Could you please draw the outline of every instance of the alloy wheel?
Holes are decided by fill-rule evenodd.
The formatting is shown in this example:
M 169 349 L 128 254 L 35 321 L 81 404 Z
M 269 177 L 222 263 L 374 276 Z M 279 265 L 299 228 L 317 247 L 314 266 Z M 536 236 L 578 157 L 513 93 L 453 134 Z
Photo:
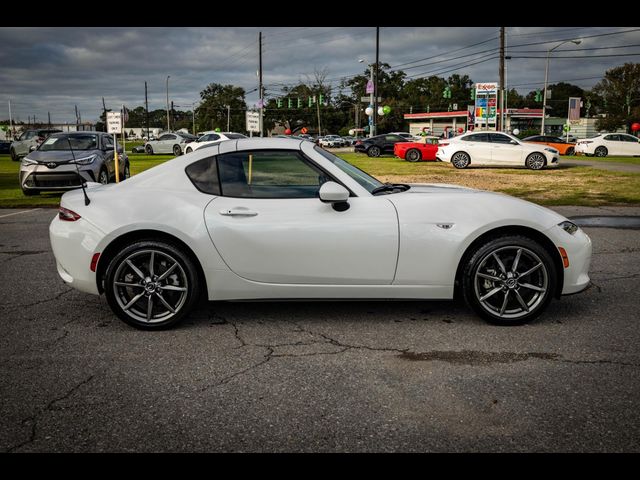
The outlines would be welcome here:
M 539 170 L 543 168 L 545 164 L 546 160 L 545 156 L 540 153 L 535 152 L 537 153 L 533 153 L 527 157 L 526 164 L 527 167 L 533 170 Z

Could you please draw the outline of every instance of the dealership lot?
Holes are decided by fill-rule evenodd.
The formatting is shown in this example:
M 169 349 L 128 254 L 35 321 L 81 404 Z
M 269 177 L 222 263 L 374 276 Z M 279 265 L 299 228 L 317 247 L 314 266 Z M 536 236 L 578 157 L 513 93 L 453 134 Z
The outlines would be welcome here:
M 0 449 L 4 451 L 583 451 L 639 451 L 640 421 L 640 323 L 636 320 L 640 309 L 640 229 L 585 228 L 595 244 L 591 270 L 594 286 L 586 292 L 553 302 L 544 317 L 524 327 L 503 328 L 487 325 L 463 306 L 448 302 L 340 302 L 208 303 L 175 330 L 151 333 L 132 329 L 114 317 L 104 298 L 87 295 L 67 287 L 57 275 L 48 239 L 47 227 L 56 210 L 44 209 L 0 210 L 0 278 L 3 286 L 0 340 Z M 640 207 L 556 207 L 565 216 L 604 215 L 640 216 Z

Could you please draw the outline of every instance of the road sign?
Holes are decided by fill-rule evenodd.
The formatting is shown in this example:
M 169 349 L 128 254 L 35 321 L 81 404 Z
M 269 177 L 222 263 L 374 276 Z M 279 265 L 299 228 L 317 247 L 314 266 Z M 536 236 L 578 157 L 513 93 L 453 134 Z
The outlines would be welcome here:
M 369 94 L 374 92 L 374 85 L 373 81 L 369 80 L 368 79 L 366 86 L 366 88 L 365 93 Z
M 122 132 L 121 127 L 122 129 L 121 120 L 121 112 L 107 112 L 107 119 L 106 117 L 107 125 L 107 132 L 110 134 L 119 134 Z
M 370 97 L 368 96 L 364 96 L 362 97 L 361 98 L 361 102 L 368 103 L 370 102 Z M 382 102 L 382 97 L 378 97 L 377 99 L 378 103 Z
M 260 132 L 260 112 L 246 111 L 246 131 L 253 132 Z

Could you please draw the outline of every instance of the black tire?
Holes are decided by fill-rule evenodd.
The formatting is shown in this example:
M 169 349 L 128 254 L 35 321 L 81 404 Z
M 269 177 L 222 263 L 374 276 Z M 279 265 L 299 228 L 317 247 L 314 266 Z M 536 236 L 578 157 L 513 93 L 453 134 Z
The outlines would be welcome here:
M 11 148 L 10 150 L 10 154 L 12 161 L 19 161 L 20 159 L 20 158 L 16 153 L 14 148 Z
M 608 154 L 608 150 L 607 148 L 603 146 L 600 146 L 596 148 L 594 154 L 597 157 L 606 157 Z
M 411 149 L 407 151 L 405 155 L 405 159 L 410 162 L 417 162 L 421 160 L 422 158 L 421 152 L 417 149 Z
M 366 152 L 369 157 L 379 157 L 381 153 L 381 152 L 380 148 L 374 145 L 375 146 L 371 146 Z
M 462 169 L 466 168 L 470 165 L 471 161 L 470 157 L 467 153 L 463 152 L 455 152 L 451 158 L 451 162 L 455 168 Z
M 173 149 L 173 153 L 176 157 L 181 155 L 182 153 L 181 149 L 179 145 L 174 145 Z
M 99 173 L 98 180 L 97 178 L 98 183 L 105 185 L 109 183 L 109 178 L 108 173 L 106 169 L 102 168 Z
M 569 147 L 571 148 L 568 148 L 565 154 L 565 155 L 570 156 L 575 154 L 575 149 L 573 147 Z
M 537 242 L 527 237 L 516 234 L 489 239 L 468 256 L 462 274 L 462 290 L 465 301 L 476 313 L 488 322 L 499 325 L 521 325 L 538 317 L 546 308 L 554 295 L 557 283 L 557 273 L 555 264 L 549 253 Z M 514 275 L 513 268 L 519 249 L 520 253 Z M 495 260 L 494 253 L 501 260 L 502 266 Z M 481 277 L 478 273 L 486 275 Z
M 534 152 L 529 155 L 526 159 L 525 164 L 526 167 L 532 170 L 540 170 L 546 166 L 546 158 L 543 153 L 538 152 Z
M 124 168 L 124 172 L 123 179 L 127 179 L 130 178 L 130 167 L 129 163 L 126 163 Z
M 107 268 L 105 278 L 105 292 L 108 303 L 115 314 L 126 323 L 133 327 L 144 330 L 160 330 L 172 327 L 185 318 L 198 302 L 200 285 L 196 266 L 189 256 L 179 248 L 170 243 L 148 239 L 136 241 L 122 249 L 110 262 Z M 149 268 L 152 251 L 153 253 L 153 273 Z M 133 264 L 139 272 L 130 266 L 127 260 Z
M 30 196 L 39 195 L 41 191 L 37 190 L 33 190 L 23 189 L 22 191 L 25 196 Z
M 192 151 L 191 147 L 188 147 L 186 150 L 186 154 L 188 154 L 192 152 L 193 150 Z
M 146 145 L 145 148 L 145 150 L 148 155 L 152 155 L 154 154 L 153 147 L 150 145 Z

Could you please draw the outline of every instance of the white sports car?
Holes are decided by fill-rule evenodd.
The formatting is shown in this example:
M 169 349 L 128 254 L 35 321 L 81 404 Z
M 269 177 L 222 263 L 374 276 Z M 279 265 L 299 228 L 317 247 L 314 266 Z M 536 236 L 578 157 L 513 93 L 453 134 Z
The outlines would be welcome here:
M 514 136 L 500 132 L 477 132 L 473 131 L 448 139 L 440 140 L 436 156 L 440 161 L 449 162 L 455 167 L 461 169 L 466 168 L 470 165 L 507 166 L 522 166 L 535 170 L 539 170 L 545 167 L 558 167 L 559 150 L 542 144 L 526 143 Z
M 477 313 L 492 323 L 521 324 L 539 315 L 554 297 L 578 292 L 588 287 L 591 241 L 576 225 L 551 210 L 506 195 L 447 185 L 384 184 L 336 156 L 305 140 L 256 138 L 228 141 L 166 162 L 118 184 L 89 184 L 87 206 L 81 189 L 63 194 L 58 215 L 50 224 L 50 239 L 61 279 L 83 292 L 105 295 L 113 311 L 128 324 L 145 330 L 171 327 L 187 315 L 201 294 L 210 300 L 285 299 L 450 299 L 460 293 Z

